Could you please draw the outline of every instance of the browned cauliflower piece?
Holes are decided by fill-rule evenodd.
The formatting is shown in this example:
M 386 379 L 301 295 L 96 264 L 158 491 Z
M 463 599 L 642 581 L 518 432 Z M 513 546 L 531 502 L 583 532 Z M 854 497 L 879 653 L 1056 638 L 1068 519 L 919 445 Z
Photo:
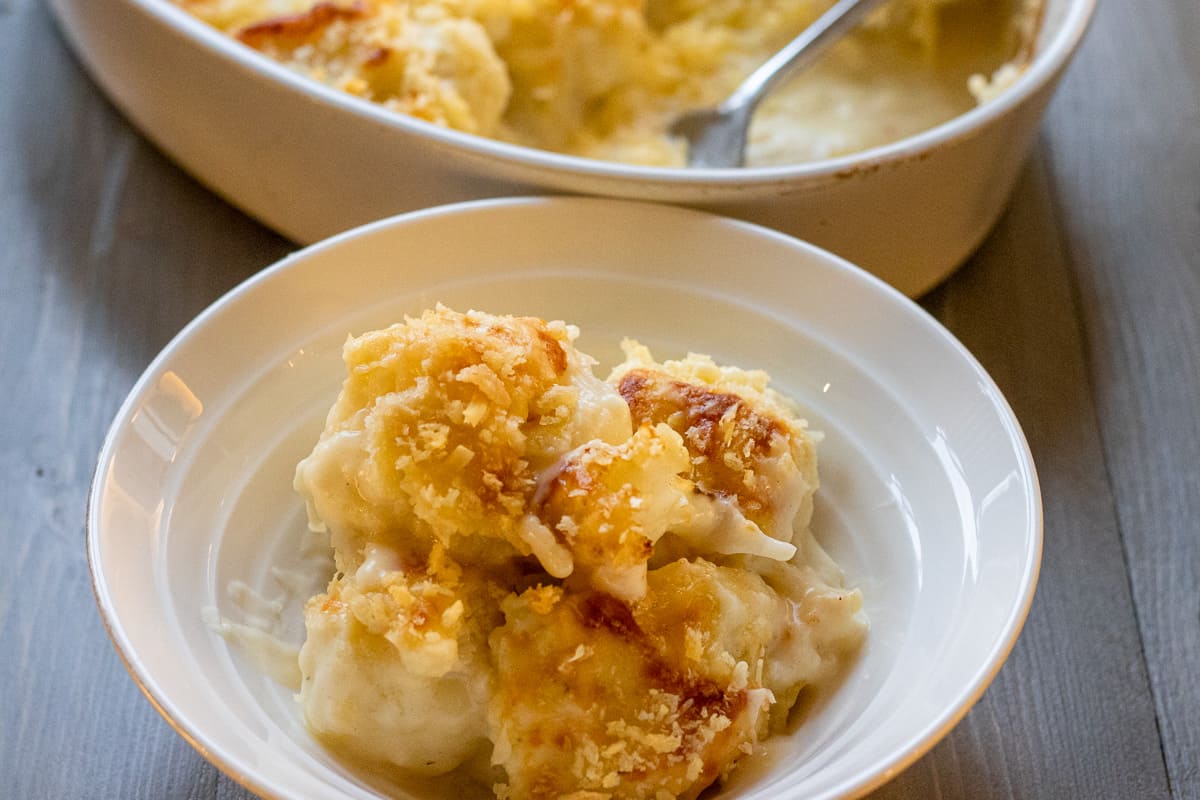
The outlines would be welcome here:
M 627 358 L 609 377 L 629 405 L 635 425 L 666 423 L 681 435 L 691 455 L 690 476 L 700 490 L 711 497 L 733 503 L 745 518 L 771 537 L 789 543 L 795 530 L 807 528 L 812 512 L 812 497 L 818 485 L 815 448 L 804 422 L 795 415 L 781 395 L 768 388 L 766 373 L 719 366 L 706 356 L 693 354 L 682 360 L 657 363 L 646 347 L 628 340 L 622 344 Z
M 826 685 L 840 674 L 857 652 L 867 631 L 859 591 L 843 589 L 839 574 L 832 585 L 806 567 L 755 557 L 735 557 L 718 566 L 704 559 L 678 560 L 650 572 L 647 598 L 633 608 L 637 621 L 671 663 L 735 684 L 745 681 L 751 688 L 765 688 L 771 692 L 770 719 L 776 729 L 782 728 L 793 705 L 805 687 Z
M 752 748 L 770 700 L 769 692 L 740 682 L 720 679 L 659 649 L 659 643 L 639 625 L 636 609 L 602 593 L 565 593 L 559 588 L 545 585 L 504 602 L 506 624 L 492 633 L 491 646 L 499 680 L 490 705 L 494 762 L 506 768 L 511 796 L 539 800 L 569 796 L 596 798 L 694 798 Z
M 596 798 L 694 797 L 748 754 L 771 727 L 780 728 L 803 688 L 829 680 L 858 649 L 865 631 L 858 594 L 813 584 L 800 591 L 801 575 L 786 573 L 787 564 L 768 581 L 749 569 L 683 559 L 649 572 L 647 594 L 632 605 L 596 592 L 565 592 L 557 586 L 541 586 L 504 601 L 505 624 L 492 633 L 491 646 L 498 679 L 490 706 L 491 735 L 497 746 L 492 759 L 507 770 L 513 797 L 548 798 L 593 791 Z
M 628 441 L 616 446 L 597 441 L 586 444 L 564 458 L 534 498 L 534 506 L 541 519 L 550 527 L 562 548 L 562 557 L 573 562 L 572 584 L 604 591 L 629 601 L 638 600 L 645 592 L 646 565 L 657 541 L 685 510 L 689 483 L 678 475 L 688 469 L 688 453 L 678 435 L 664 424 L 656 427 L 642 426 Z
M 356 569 L 365 543 L 374 542 L 422 556 L 436 540 L 445 545 L 452 556 L 465 563 L 500 563 L 514 556 L 535 554 L 557 576 L 554 538 L 527 506 L 543 471 L 575 447 L 590 441 L 622 443 L 631 432 L 627 406 L 615 392 L 591 374 L 591 360 L 571 344 L 576 332 L 564 324 L 471 312 L 460 314 L 441 306 L 415 319 L 347 341 L 344 353 L 348 374 L 317 447 L 297 468 L 296 487 L 308 500 L 311 520 L 330 529 L 341 569 Z

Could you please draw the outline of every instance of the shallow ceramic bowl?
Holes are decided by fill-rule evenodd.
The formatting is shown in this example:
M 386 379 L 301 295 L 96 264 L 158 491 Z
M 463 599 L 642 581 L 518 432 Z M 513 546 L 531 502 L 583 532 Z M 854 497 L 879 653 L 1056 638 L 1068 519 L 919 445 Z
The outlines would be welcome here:
M 122 407 L 103 446 L 89 504 L 88 549 L 99 608 L 131 675 L 178 732 L 234 778 L 264 796 L 313 799 L 374 796 L 380 785 L 341 764 L 307 736 L 291 692 L 273 682 L 205 625 L 201 610 L 213 606 L 235 621 L 244 613 L 228 590 L 238 581 L 283 603 L 283 635 L 300 642 L 302 591 L 289 595 L 272 579 L 272 567 L 297 567 L 305 524 L 303 503 L 290 487 L 295 465 L 314 445 L 344 375 L 339 353 L 347 335 L 382 326 L 441 302 L 456 307 L 566 319 L 582 329 L 579 347 L 601 359 L 600 376 L 619 359 L 618 340 L 636 336 L 663 359 L 706 351 L 722 362 L 769 370 L 774 386 L 797 400 L 813 427 L 823 432 L 814 531 L 864 596 L 872 627 L 864 650 L 837 691 L 817 700 L 795 733 L 772 741 L 773 757 L 747 766 L 721 796 L 825 799 L 859 795 L 888 779 L 934 745 L 980 696 L 1013 646 L 1033 595 L 1041 549 L 1041 507 L 1034 466 L 1017 422 L 993 382 L 960 344 L 925 312 L 886 284 L 822 250 L 757 226 L 669 206 L 583 198 L 490 200 L 424 211 L 372 224 L 300 252 L 239 286 L 196 319 L 151 364 Z M 459 787 L 443 783 L 389 787 L 398 796 L 463 796 Z M 310 573 L 313 588 L 328 578 L 328 564 Z
M 286 235 L 305 243 L 399 212 L 467 199 L 522 194 L 574 193 L 657 201 L 703 208 L 770 226 L 823 246 L 872 271 L 910 295 L 922 293 L 947 275 L 979 244 L 1002 210 L 1053 90 L 1083 34 L 1096 0 L 1048 0 L 1032 66 L 1003 97 L 920 135 L 848 157 L 794 166 L 735 170 L 673 170 L 635 167 L 552 154 L 466 135 L 394 113 L 302 78 L 216 32 L 163 0 L 49 0 L 71 44 L 114 101 L 154 141 L 193 174 L 236 205 Z

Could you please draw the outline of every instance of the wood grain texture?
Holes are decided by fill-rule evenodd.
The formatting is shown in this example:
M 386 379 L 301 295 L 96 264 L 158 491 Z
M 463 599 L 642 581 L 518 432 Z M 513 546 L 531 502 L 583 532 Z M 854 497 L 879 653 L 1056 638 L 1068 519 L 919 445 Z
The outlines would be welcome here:
M 0 796 L 15 798 L 205 798 L 232 796 L 221 787 L 229 784 L 162 721 L 128 678 L 107 638 L 94 606 L 83 545 L 84 509 L 88 483 L 103 436 L 121 400 L 152 357 L 188 320 L 224 291 L 292 248 L 210 195 L 144 143 L 74 65 L 39 2 L 7 3 L 0 11 L 0 219 L 0 491 L 0 508 L 7 510 L 0 531 L 0 725 Z
M 1040 142 L 1005 218 L 970 263 L 923 302 L 974 352 L 1008 396 L 1030 440 L 1044 487 L 1047 545 L 1031 618 L 1007 665 L 977 706 L 932 752 L 876 794 L 880 798 L 1200 798 L 1200 694 L 1194 676 L 1200 658 L 1200 218 L 1200 4 L 1193 0 L 1104 0 L 1088 41 L 1053 104 Z M 106 638 L 92 599 L 82 538 L 85 499 L 96 454 L 113 413 L 143 368 L 185 323 L 224 292 L 293 247 L 230 208 L 178 170 L 131 129 L 71 59 L 38 0 L 0 0 L 0 387 L 0 508 L 7 510 L 0 539 L 0 796 L 18 798 L 179 798 L 245 800 L 251 796 L 197 755 L 142 699 Z
M 1104 457 L 1126 556 L 1173 797 L 1200 799 L 1200 555 L 1200 49 L 1200 2 L 1180 0 L 1151 3 L 1103 2 L 1073 80 L 1047 120 L 1047 140 L 1056 205 L 1078 292 L 1096 410 L 1101 422 Z
M 1167 784 L 1151 698 L 1101 444 L 1100 425 L 1093 408 L 1071 272 L 1058 234 L 1043 160 L 1036 155 L 1016 191 L 1010 209 L 979 253 L 951 280 L 923 301 L 977 357 L 1008 398 L 1032 448 L 1043 492 L 1045 535 L 1042 569 L 1034 605 L 1014 652 L 980 703 L 929 756 L 878 793 L 879 798 L 1003 798 L 1040 797 L 1137 798 L 1167 797 Z

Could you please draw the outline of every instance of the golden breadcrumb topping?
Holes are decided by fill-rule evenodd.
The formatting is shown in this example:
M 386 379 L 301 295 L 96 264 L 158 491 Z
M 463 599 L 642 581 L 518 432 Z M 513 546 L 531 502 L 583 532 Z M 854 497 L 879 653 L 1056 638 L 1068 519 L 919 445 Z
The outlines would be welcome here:
M 349 340 L 344 353 L 348 374 L 316 450 L 298 468 L 297 486 L 309 499 L 314 518 L 344 520 L 333 532 L 342 567 L 355 568 L 363 543 L 373 541 L 422 554 L 437 540 L 454 556 L 493 561 L 534 553 L 552 560 L 553 537 L 527 507 L 542 471 L 566 452 L 587 441 L 619 441 L 628 435 L 628 410 L 590 374 L 590 361 L 573 348 L 574 331 L 563 324 L 533 319 L 453 312 L 441 306 L 417 318 Z
M 492 726 L 498 730 L 494 760 L 505 767 L 513 797 L 550 799 L 582 791 L 606 798 L 695 797 L 752 745 L 769 699 L 768 693 L 713 678 L 667 659 L 640 626 L 629 606 L 605 594 L 571 593 L 547 609 L 517 595 L 504 602 L 506 624 L 491 635 L 498 676 L 502 676 L 491 704 Z
M 309 730 L 332 748 L 357 760 L 407 773 L 438 774 L 477 763 L 486 751 L 505 778 L 493 788 L 505 798 L 693 798 L 735 767 L 771 730 L 780 730 L 803 689 L 829 684 L 844 671 L 866 634 L 859 592 L 844 588 L 841 573 L 807 530 L 816 484 L 816 450 L 805 425 L 762 373 L 719 366 L 703 355 L 659 364 L 640 344 L 626 343 L 627 359 L 605 383 L 592 375 L 593 360 L 573 347 L 577 331 L 561 322 L 437 308 L 400 324 L 349 339 L 343 351 L 347 375 L 316 447 L 297 467 L 296 486 L 308 502 L 311 527 L 328 530 L 339 572 L 306 606 L 307 640 L 301 652 L 301 700 Z

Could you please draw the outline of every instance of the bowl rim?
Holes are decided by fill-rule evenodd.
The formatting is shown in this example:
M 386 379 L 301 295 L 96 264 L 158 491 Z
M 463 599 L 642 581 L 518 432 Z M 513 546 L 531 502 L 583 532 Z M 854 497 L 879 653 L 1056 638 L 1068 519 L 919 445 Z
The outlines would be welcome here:
M 113 605 L 110 588 L 102 573 L 99 522 L 104 493 L 100 488 L 112 470 L 115 445 L 134 414 L 135 406 L 176 352 L 195 332 L 239 299 L 277 278 L 294 264 L 336 249 L 349 241 L 434 217 L 518 206 L 561 205 L 595 205 L 644 207 L 647 214 L 670 214 L 708 219 L 781 241 L 820 259 L 872 291 L 882 292 L 917 318 L 948 345 L 973 370 L 1002 419 L 1012 443 L 1027 490 L 1026 507 L 1030 544 L 1021 567 L 1021 581 L 1016 590 L 1017 601 L 1005 618 L 987 656 L 943 710 L 922 729 L 909 735 L 905 746 L 897 747 L 872 767 L 832 788 L 830 797 L 859 798 L 889 782 L 931 750 L 960 722 L 984 694 L 1008 659 L 1029 616 L 1040 573 L 1044 546 L 1044 511 L 1040 482 L 1031 449 L 1014 411 L 990 375 L 964 344 L 919 304 L 883 280 L 825 249 L 764 226 L 704 211 L 635 200 L 590 197 L 526 196 L 469 200 L 402 213 L 359 226 L 293 252 L 233 286 L 189 321 L 154 357 L 128 391 L 104 436 L 90 483 L 85 512 L 85 548 L 92 591 L 103 626 L 126 671 L 148 701 L 173 730 L 210 762 L 248 791 L 275 800 L 295 800 L 271 779 L 246 772 L 234 757 L 193 724 L 162 689 L 140 658 Z
M 642 166 L 552 152 L 455 130 L 384 108 L 378 104 L 331 87 L 293 71 L 223 33 L 167 0 L 122 0 L 213 54 L 223 57 L 260 79 L 271 81 L 313 101 L 328 104 L 361 119 L 486 160 L 495 165 L 531 169 L 556 175 L 647 182 L 678 188 L 701 186 L 724 187 L 813 181 L 817 182 L 916 158 L 929 151 L 976 134 L 981 129 L 1030 99 L 1066 67 L 1086 32 L 1098 0 L 1062 0 L 1068 8 L 1058 30 L 1044 48 L 1036 49 L 1028 66 L 1012 86 L 995 98 L 936 126 L 888 144 L 837 157 L 787 165 L 731 168 L 690 168 Z M 72 3 L 82 0 L 51 0 L 51 7 L 63 2 Z M 1037 13 L 1045 15 L 1044 5 Z

